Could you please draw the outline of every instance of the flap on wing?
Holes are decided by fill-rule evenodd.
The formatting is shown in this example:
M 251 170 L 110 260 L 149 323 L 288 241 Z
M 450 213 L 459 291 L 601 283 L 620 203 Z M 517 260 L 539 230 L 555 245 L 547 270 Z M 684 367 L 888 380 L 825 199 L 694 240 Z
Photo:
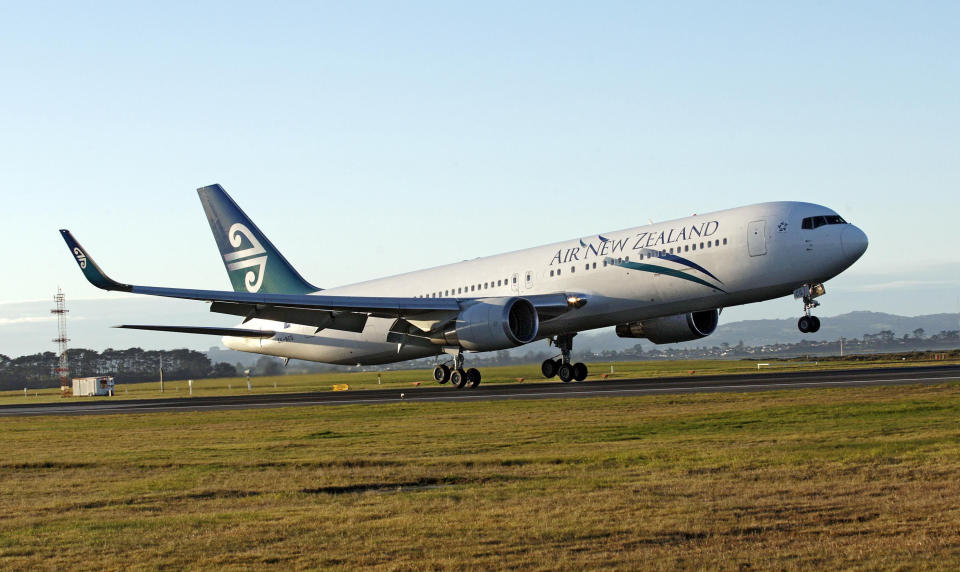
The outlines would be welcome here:
M 244 322 L 256 318 L 305 325 L 315 327 L 319 331 L 326 328 L 359 333 L 362 332 L 368 318 L 367 314 L 298 308 L 294 308 L 214 301 L 209 308 L 211 312 L 240 316 L 245 318 Z

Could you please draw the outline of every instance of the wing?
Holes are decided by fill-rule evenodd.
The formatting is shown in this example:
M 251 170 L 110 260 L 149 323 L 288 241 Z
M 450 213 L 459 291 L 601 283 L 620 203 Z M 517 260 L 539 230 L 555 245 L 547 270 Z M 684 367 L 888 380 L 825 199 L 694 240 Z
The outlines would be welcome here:
M 68 230 L 61 229 L 61 233 L 85 277 L 93 285 L 104 290 L 211 302 L 210 311 L 245 317 L 244 322 L 256 317 L 317 327 L 317 331 L 327 328 L 358 332 L 362 331 L 368 316 L 387 318 L 403 318 L 415 323 L 440 324 L 454 320 L 465 304 L 470 304 L 473 299 L 394 297 L 371 297 L 326 295 L 321 292 L 312 295 L 255 293 L 129 285 L 115 281 L 106 275 Z M 557 293 L 526 297 L 536 308 L 542 320 L 547 320 L 586 303 L 586 297 Z

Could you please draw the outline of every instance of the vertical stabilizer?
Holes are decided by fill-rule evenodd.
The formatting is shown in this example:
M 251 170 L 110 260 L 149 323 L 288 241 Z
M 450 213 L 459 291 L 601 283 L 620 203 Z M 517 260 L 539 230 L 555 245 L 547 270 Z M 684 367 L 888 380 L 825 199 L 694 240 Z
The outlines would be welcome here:
M 225 266 L 235 291 L 240 292 L 286 294 L 308 294 L 319 290 L 304 279 L 279 252 L 254 223 L 245 214 L 219 184 L 198 188 L 198 193 Z

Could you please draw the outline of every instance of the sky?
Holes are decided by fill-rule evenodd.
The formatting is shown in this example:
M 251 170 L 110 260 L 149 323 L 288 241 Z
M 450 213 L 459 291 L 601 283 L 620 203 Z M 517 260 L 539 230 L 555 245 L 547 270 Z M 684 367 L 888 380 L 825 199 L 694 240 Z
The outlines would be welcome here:
M 0 182 L 5 277 L 0 282 L 0 352 L 15 356 L 22 345 L 18 327 L 50 316 L 31 301 L 50 301 L 58 286 L 88 309 L 70 316 L 78 324 L 121 311 L 123 294 L 100 292 L 84 281 L 56 229 L 69 227 L 111 277 L 128 283 L 218 289 L 230 287 L 194 189 L 220 182 L 302 274 L 318 286 L 329 287 L 525 247 L 767 200 L 803 200 L 827 205 L 866 231 L 872 243 L 863 259 L 828 285 L 822 315 L 868 309 L 908 315 L 960 311 L 960 264 L 955 245 L 960 183 L 960 3 L 613 2 L 350 3 L 135 2 L 17 3 L 0 1 Z M 799 303 L 786 299 L 730 309 L 724 320 L 799 315 Z M 155 301 L 121 322 L 182 311 L 178 302 Z M 195 325 L 225 323 L 198 304 L 177 318 Z M 96 349 L 116 340 L 98 327 L 71 343 Z M 130 345 L 166 346 L 163 336 L 128 332 Z

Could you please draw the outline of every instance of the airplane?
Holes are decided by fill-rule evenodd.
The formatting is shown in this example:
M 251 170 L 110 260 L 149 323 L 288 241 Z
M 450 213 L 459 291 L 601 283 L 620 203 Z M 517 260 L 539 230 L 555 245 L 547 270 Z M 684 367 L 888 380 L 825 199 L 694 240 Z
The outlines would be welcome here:
M 793 295 L 804 305 L 798 324 L 800 332 L 817 332 L 821 321 L 811 313 L 825 292 L 823 283 L 849 268 L 868 248 L 867 234 L 827 207 L 805 202 L 767 202 L 589 236 L 323 290 L 306 281 L 223 189 L 217 184 L 197 190 L 234 291 L 200 290 L 123 284 L 108 277 L 67 229 L 60 231 L 86 279 L 100 289 L 209 302 L 211 311 L 244 318 L 236 328 L 152 325 L 120 325 L 131 329 L 219 335 L 226 347 L 240 351 L 342 365 L 373 365 L 437 356 L 434 380 L 459 388 L 479 386 L 482 374 L 475 368 L 464 369 L 465 353 L 503 350 L 546 339 L 560 354 L 541 363 L 541 374 L 564 382 L 581 381 L 589 375 L 586 364 L 571 361 L 574 336 L 581 331 L 614 326 L 618 337 L 645 338 L 658 345 L 704 338 L 715 331 L 723 308 Z

